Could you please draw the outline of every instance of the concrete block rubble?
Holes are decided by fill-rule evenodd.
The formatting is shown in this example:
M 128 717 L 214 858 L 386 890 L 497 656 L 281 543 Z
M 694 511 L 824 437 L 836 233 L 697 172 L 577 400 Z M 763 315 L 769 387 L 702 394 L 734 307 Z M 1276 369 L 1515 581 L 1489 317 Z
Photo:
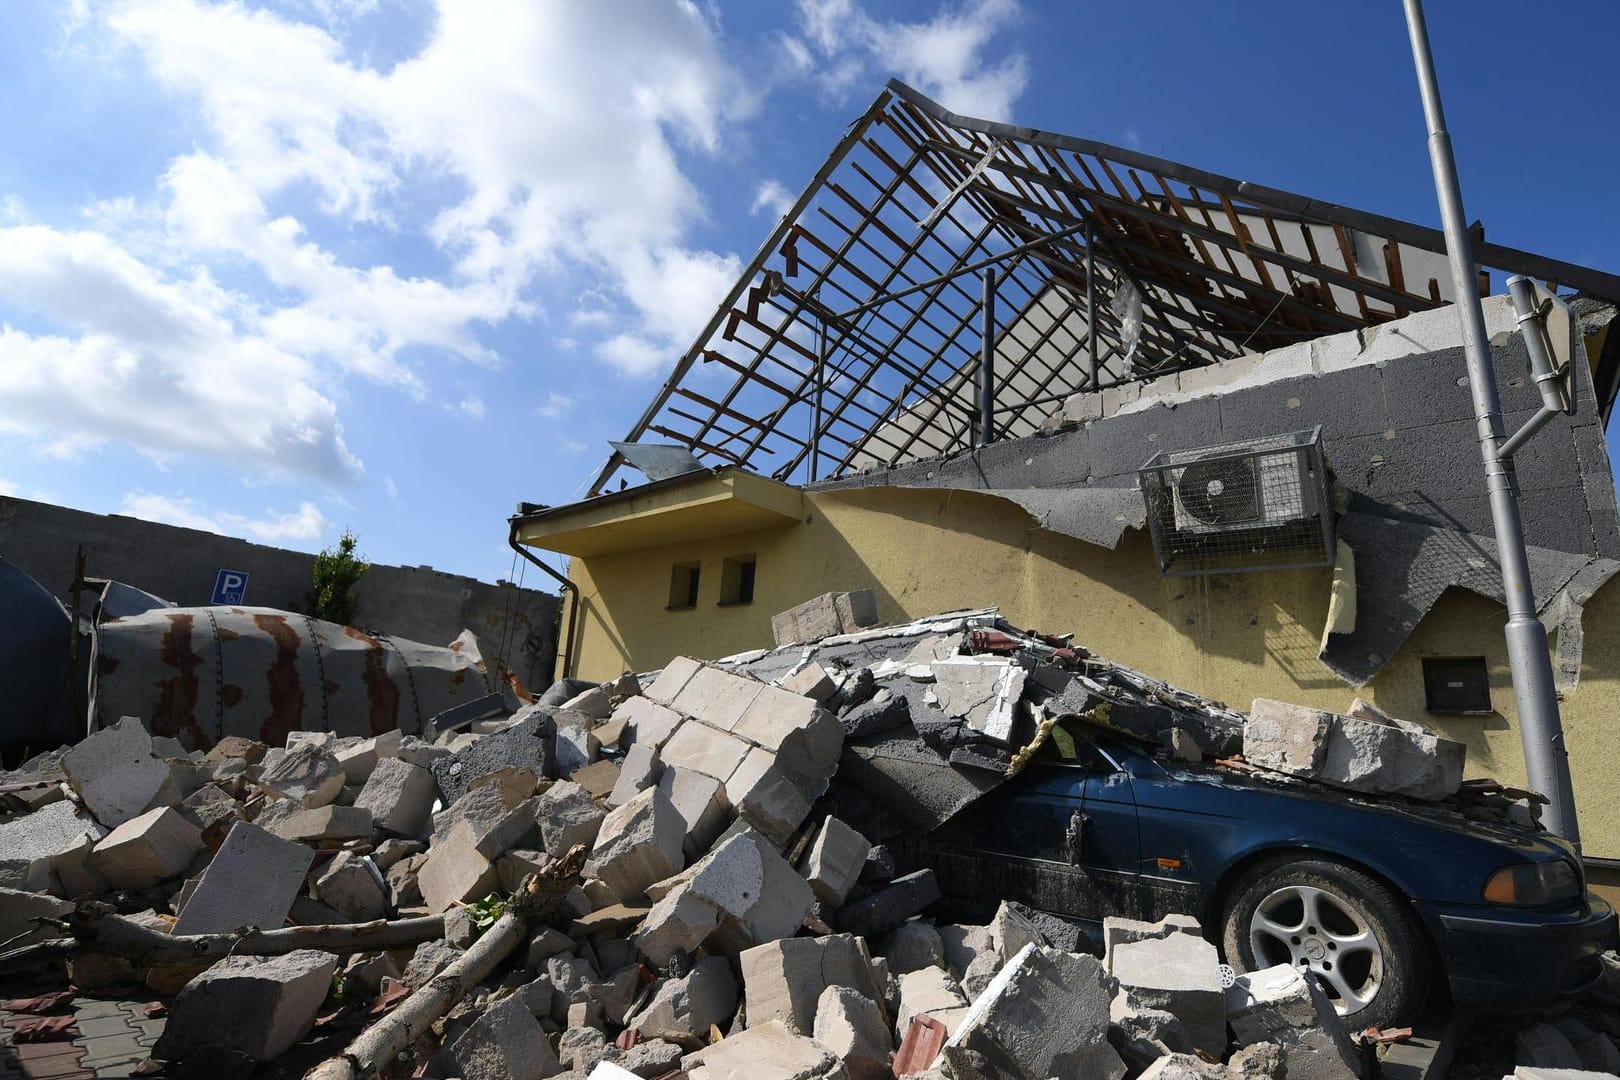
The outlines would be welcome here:
M 710 663 L 679 656 L 658 672 L 598 684 L 565 679 L 519 710 L 455 708 L 414 735 L 389 730 L 364 738 L 295 730 L 277 747 L 233 735 L 191 750 L 129 718 L 0 776 L 0 933 L 7 967 L 67 957 L 66 980 L 82 993 L 138 984 L 173 997 L 157 1052 L 172 1063 L 230 1076 L 325 1041 L 312 1077 L 362 1076 L 397 1067 L 395 1049 L 369 1063 L 361 1049 L 391 1015 L 411 1034 L 397 1051 L 435 1076 L 518 1077 L 1029 1077 L 1360 1075 L 1360 1054 L 1315 986 L 1286 966 L 1229 979 L 1190 916 L 1149 924 L 1110 918 L 1101 958 L 1074 926 L 1007 901 L 985 926 L 939 922 L 934 871 L 896 865 L 893 840 L 936 826 L 1010 778 L 1072 719 L 1154 747 L 1177 768 L 1205 760 L 1359 796 L 1458 801 L 1461 748 L 1361 706 L 1344 716 L 1262 701 L 1247 716 L 1086 652 L 1067 639 L 1017 631 L 989 609 L 845 632 L 865 617 L 845 593 L 832 618 L 779 620 L 794 643 Z M 803 641 L 806 626 L 839 631 Z

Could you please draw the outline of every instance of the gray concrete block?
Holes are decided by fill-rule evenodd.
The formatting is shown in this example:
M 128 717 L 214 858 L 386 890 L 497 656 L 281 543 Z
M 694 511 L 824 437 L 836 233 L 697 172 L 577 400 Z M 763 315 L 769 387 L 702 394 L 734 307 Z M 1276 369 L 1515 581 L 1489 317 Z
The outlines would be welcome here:
M 89 856 L 89 867 L 101 878 L 116 888 L 139 891 L 182 873 L 203 848 L 200 831 L 192 824 L 169 807 L 161 807 L 124 822 L 95 845 Z
M 669 706 L 684 686 L 704 665 L 699 661 L 688 657 L 680 656 L 674 658 L 660 671 L 658 675 L 642 692 L 642 696 L 654 703 Z
M 750 744 L 742 739 L 699 722 L 689 721 L 680 726 L 662 748 L 661 755 L 666 767 L 673 766 L 694 769 L 723 782 L 727 781 L 750 751 Z
M 388 911 L 388 900 L 382 875 L 366 858 L 349 851 L 340 851 L 318 873 L 313 883 L 313 896 L 352 923 L 385 917 Z
M 663 764 L 655 744 L 635 742 L 626 754 L 613 788 L 606 799 L 609 807 L 622 806 L 641 791 L 657 783 L 663 770 Z
M 895 928 L 939 899 L 941 894 L 938 882 L 932 870 L 926 868 L 896 879 L 887 886 L 853 903 L 847 904 L 839 909 L 837 917 L 839 927 L 851 933 L 867 936 L 873 936 Z
M 114 724 L 93 733 L 66 751 L 61 758 L 62 768 L 83 803 L 103 826 L 115 828 L 147 811 L 170 776 L 169 767 L 153 753 L 152 741 L 142 723 L 134 717 L 124 717 Z
M 729 803 L 726 786 L 714 778 L 692 769 L 673 766 L 663 770 L 656 785 L 665 795 L 681 819 L 684 833 L 683 850 L 688 861 L 693 861 L 703 856 L 727 825 Z
M 269 830 L 280 838 L 313 845 L 354 840 L 369 840 L 373 832 L 372 812 L 364 807 L 330 804 L 316 809 L 299 810 L 275 822 Z
M 1056 1076 L 1081 1080 L 1119 1080 L 1127 1070 L 1107 1038 L 1112 991 L 1095 958 L 1029 945 L 1004 967 L 974 1003 L 941 1053 L 955 1080 L 988 1080 L 991 1076 L 1038 1080 Z
M 646 790 L 628 803 L 610 812 L 602 822 L 592 857 L 594 872 L 622 902 L 644 895 L 647 886 L 679 871 L 684 865 L 684 823 L 664 793 L 655 787 Z
M 627 1021 L 627 1026 L 636 1030 L 646 1039 L 657 1039 L 669 1033 L 706 1040 L 710 1025 L 725 1025 L 736 1012 L 740 991 L 728 960 L 723 957 L 705 957 L 697 962 L 685 977 L 662 979 L 654 986 L 651 999 Z
M 1381 368 L 1371 366 L 1354 368 L 1333 375 L 1312 375 L 1284 380 L 1219 397 L 1223 439 L 1232 442 L 1312 429 L 1318 422 L 1324 427 L 1324 441 L 1382 433 L 1392 426 L 1385 400 Z
M 222 933 L 251 925 L 268 931 L 282 926 L 314 857 L 314 852 L 305 845 L 281 839 L 253 824 L 239 821 L 233 824 L 218 852 L 213 857 L 171 931 L 176 935 Z
M 595 843 L 606 814 L 580 785 L 567 781 L 558 781 L 535 801 L 535 813 L 544 848 L 554 858 L 560 857 L 578 843 L 589 848 Z
M 430 822 L 433 804 L 438 794 L 436 783 L 428 770 L 396 758 L 381 758 L 373 768 L 354 804 L 358 808 L 366 809 L 372 814 L 376 827 L 406 837 L 419 837 L 424 835 Z
M 872 990 L 869 958 L 860 943 L 851 934 L 790 938 L 762 943 L 739 954 L 750 1028 L 778 1020 L 797 1033 L 808 1035 L 813 1031 L 818 1002 L 828 986 L 845 986 L 864 991 Z
M 0 886 L 36 892 L 51 892 L 59 887 L 52 864 L 67 852 L 79 850 L 86 838 L 95 841 L 106 835 L 107 830 L 88 816 L 81 814 L 71 801 L 58 801 L 42 807 L 30 814 L 0 824 Z
M 426 861 L 417 873 L 417 884 L 425 903 L 433 913 L 441 913 L 455 903 L 478 900 L 493 890 L 498 882 L 498 874 L 492 862 L 479 851 L 477 839 L 465 823 L 459 823 L 448 835 L 431 846 Z
M 483 736 L 470 746 L 455 753 L 432 761 L 429 766 L 437 783 L 444 803 L 449 805 L 462 798 L 477 778 L 508 768 L 525 769 L 538 778 L 558 776 L 555 745 L 556 725 L 552 710 L 533 704 L 514 714 L 511 725 L 501 731 Z
M 800 869 L 818 900 L 835 907 L 842 905 L 862 873 L 871 846 L 866 837 L 836 817 L 827 817 Z
M 735 1034 L 684 1058 L 682 1065 L 689 1080 L 729 1080 L 733 1077 L 770 1077 L 776 1080 L 848 1080 L 848 1074 L 839 1059 L 813 1039 L 796 1033 L 779 1021 L 771 1021 Z
M 969 1001 L 956 979 L 942 968 L 928 966 L 898 974 L 898 1003 L 896 1011 L 896 1032 L 903 1034 L 918 1016 L 927 1016 L 944 1025 L 949 1033 L 954 1034 L 968 1015 Z
M 561 1074 L 564 1070 L 540 1025 L 520 998 L 515 995 L 504 999 L 478 1016 L 474 1022 L 441 1052 L 440 1056 L 450 1073 L 466 1080 L 540 1080 Z
M 226 957 L 189 982 L 172 1003 L 163 1034 L 154 1048 L 155 1056 L 181 1062 L 208 1046 L 239 1051 L 255 1061 L 268 1061 L 286 1052 L 308 1031 L 329 990 L 338 959 L 333 954 L 311 950 L 300 950 L 278 957 Z
M 310 742 L 289 750 L 264 768 L 257 781 L 259 786 L 308 809 L 324 806 L 334 801 L 343 790 L 347 774 L 334 756 L 316 743 Z
M 842 1061 L 852 1080 L 888 1080 L 892 1075 L 888 1069 L 894 1052 L 894 1041 L 879 1004 L 866 993 L 853 987 L 827 986 L 816 1004 L 813 1038 Z
M 1118 945 L 1110 953 L 1111 972 L 1135 1004 L 1168 1012 L 1180 1019 L 1195 1047 L 1218 1057 L 1224 1050 L 1226 1043 L 1226 1001 L 1219 968 L 1219 958 L 1213 945 L 1191 934 L 1174 934 Z

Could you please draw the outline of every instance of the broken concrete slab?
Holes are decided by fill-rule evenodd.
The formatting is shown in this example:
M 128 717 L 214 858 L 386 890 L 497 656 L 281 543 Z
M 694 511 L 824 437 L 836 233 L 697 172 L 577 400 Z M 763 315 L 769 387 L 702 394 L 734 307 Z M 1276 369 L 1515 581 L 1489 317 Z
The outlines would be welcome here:
M 669 661 L 651 682 L 643 688 L 641 696 L 657 704 L 669 706 L 691 678 L 704 666 L 701 661 L 683 656 L 677 656 Z
M 89 857 L 89 868 L 112 887 L 138 892 L 184 872 L 203 847 L 200 831 L 170 807 L 160 807 L 126 821 L 94 845 Z
M 873 936 L 895 929 L 912 916 L 918 914 L 941 897 L 940 887 L 932 869 L 926 868 L 895 879 L 888 885 L 857 901 L 845 905 L 838 910 L 837 918 L 840 929 L 864 936 Z
M 1067 1080 L 1119 1080 L 1127 1069 L 1107 1039 L 1112 988 L 1096 959 L 1030 944 L 1005 965 L 973 1005 L 941 1052 L 955 1080 L 987 1080 L 996 1077 L 1042 1080 L 1059 1075 Z
M 39 893 L 0 887 L 0 942 L 4 942 L 6 951 L 21 948 L 58 935 L 50 926 L 41 926 L 35 920 L 41 918 L 60 919 L 74 910 L 74 904 L 66 900 Z
M 387 914 L 388 900 L 382 875 L 366 858 L 348 851 L 340 851 L 320 870 L 313 883 L 313 896 L 352 923 L 380 918 Z
M 953 1034 L 968 1015 L 969 1001 L 955 978 L 942 968 L 925 966 L 898 975 L 899 994 L 896 1015 L 897 1030 L 906 1030 L 917 1016 L 928 1016 L 944 1025 Z
M 813 1038 L 842 1061 L 852 1080 L 888 1080 L 892 1075 L 889 1068 L 893 1055 L 894 1041 L 881 1008 L 866 992 L 848 986 L 827 986 L 816 1004 Z
M 502 1000 L 484 1012 L 436 1057 L 435 1063 L 442 1071 L 438 1075 L 453 1075 L 466 1080 L 543 1080 L 564 1071 L 543 1030 L 521 998 L 515 995 Z
M 333 954 L 311 950 L 300 950 L 276 957 L 233 956 L 219 961 L 189 982 L 171 1004 L 164 1030 L 153 1049 L 156 1057 L 182 1062 L 208 1047 L 240 1052 L 255 1061 L 269 1061 L 288 1051 L 309 1029 L 330 988 L 338 960 Z
M 114 828 L 147 811 L 170 777 L 169 766 L 154 754 L 152 740 L 142 722 L 134 717 L 123 717 L 114 724 L 93 733 L 62 754 L 61 766 L 84 805 L 104 827 Z
M 694 769 L 725 783 L 737 769 L 752 748 L 747 741 L 694 720 L 682 723 L 662 747 L 661 757 L 666 767 L 673 766 Z
M 1226 1001 L 1216 946 L 1192 934 L 1172 933 L 1167 936 L 1115 945 L 1110 954 L 1111 973 L 1129 993 L 1134 1004 L 1171 1013 L 1181 1020 L 1196 1048 L 1219 1057 L 1226 1045 Z
M 423 900 L 432 913 L 439 914 L 455 903 L 481 899 L 498 885 L 499 876 L 492 862 L 480 852 L 477 838 L 464 821 L 456 825 L 444 838 L 433 843 L 416 877 Z
M 734 1077 L 769 1077 L 773 1080 L 849 1080 L 847 1072 L 839 1059 L 813 1039 L 796 1033 L 780 1021 L 772 1020 L 728 1037 L 684 1058 L 681 1064 L 689 1080 L 730 1080 Z
M 662 771 L 656 785 L 664 794 L 682 820 L 685 837 L 683 848 L 687 860 L 694 860 L 706 853 L 728 823 L 728 802 L 726 788 L 719 780 L 693 769 L 671 766 Z
M 1433 801 L 1453 794 L 1461 781 L 1466 755 L 1466 745 L 1445 739 L 1409 723 L 1342 715 L 1268 699 L 1255 699 L 1244 729 L 1244 755 L 1252 764 L 1346 788 L 1377 794 L 1393 794 Z
M 522 793 L 526 788 L 487 784 L 472 788 L 455 805 L 433 817 L 433 843 L 437 844 L 440 839 L 456 828 L 463 827 L 471 834 L 480 853 L 491 860 L 511 848 L 522 844 L 536 833 L 537 827 L 534 810 L 535 803 Z
M 838 689 L 838 685 L 831 675 L 820 663 L 809 661 L 793 672 L 777 681 L 777 685 L 790 693 L 811 699 L 823 705 L 831 699 Z
M 720 843 L 712 852 L 674 880 L 659 883 L 659 894 L 636 939 L 637 950 L 660 967 L 679 951 L 693 951 L 724 926 L 726 931 L 709 947 L 723 952 L 737 952 L 755 944 L 791 935 L 798 929 L 814 895 L 776 850 L 754 833 L 744 831 Z
M 1287 1075 L 1302 1080 L 1350 1080 L 1360 1074 L 1360 1057 L 1332 1003 L 1308 975 L 1286 964 L 1236 976 L 1226 992 L 1227 1021 L 1238 1043 L 1275 1042 L 1281 1049 Z
M 781 765 L 783 759 L 761 747 L 753 747 L 725 784 L 725 799 L 745 822 L 758 830 L 779 846 L 785 845 L 808 814 L 810 805 L 799 783 L 795 782 Z
M 429 766 L 445 804 L 450 805 L 462 798 L 476 779 L 504 769 L 525 769 L 537 777 L 556 777 L 557 773 L 555 746 L 556 724 L 550 708 L 531 704 L 513 715 L 511 724 L 502 731 L 483 736 L 466 748 L 433 761 Z
M 724 1024 L 735 1014 L 740 992 L 729 962 L 723 957 L 705 957 L 697 962 L 685 977 L 660 979 L 652 989 L 652 996 L 645 1006 L 627 1020 L 627 1026 L 636 1030 L 646 1039 L 658 1039 L 667 1033 L 688 1038 L 706 1038 L 711 1025 Z
M 866 837 L 836 817 L 828 816 L 800 868 L 817 899 L 833 907 L 842 906 L 862 873 L 871 845 Z
M 555 783 L 536 799 L 534 811 L 544 849 L 554 857 L 561 857 L 576 845 L 582 844 L 589 848 L 595 843 L 606 814 L 580 785 L 564 780 Z
M 935 661 L 929 665 L 934 675 L 934 684 L 925 698 L 950 717 L 964 720 L 970 728 L 988 738 L 1004 745 L 1012 741 L 1019 716 L 1018 708 L 1027 674 L 1024 668 L 1007 658 L 956 657 Z
M 780 1021 L 798 1034 L 812 1033 L 819 1001 L 828 986 L 848 986 L 869 994 L 874 990 L 869 956 L 862 943 L 849 933 L 816 937 L 787 938 L 766 942 L 743 951 L 738 958 L 742 975 L 750 1028 L 771 1021 Z
M 679 871 L 685 864 L 683 851 L 684 823 L 667 796 L 657 787 L 646 790 L 624 805 L 611 811 L 602 822 L 590 864 L 590 872 L 603 881 L 622 902 L 642 896 L 648 886 Z
M 1106 916 L 1103 921 L 1104 969 L 1110 971 L 1113 951 L 1116 946 L 1146 940 L 1160 939 L 1175 933 L 1186 933 L 1201 937 L 1202 931 L 1197 920 L 1191 916 L 1172 914 L 1157 922 L 1150 922 L 1117 916 Z
M 429 771 L 397 758 L 379 759 L 354 802 L 354 806 L 370 811 L 376 827 L 401 836 L 414 838 L 424 835 L 430 822 L 433 804 L 438 794 L 436 782 Z
M 913 730 L 901 728 L 883 734 L 846 742 L 841 761 L 840 781 L 852 784 L 899 816 L 906 825 L 923 832 L 933 831 L 978 798 L 1005 782 L 1005 778 L 977 770 L 961 771 L 952 768 L 944 758 L 920 744 Z
M 615 784 L 605 800 L 610 808 L 622 806 L 641 791 L 657 783 L 663 771 L 663 764 L 656 746 L 651 743 L 637 742 L 629 748 L 619 769 Z
M 944 943 L 940 934 L 933 924 L 922 920 L 911 920 L 892 931 L 884 938 L 878 951 L 888 963 L 889 971 L 897 976 L 926 967 L 946 968 Z
M 259 786 L 308 809 L 324 806 L 334 801 L 343 790 L 347 775 L 335 757 L 316 743 L 306 743 L 289 750 L 263 769 L 257 781 Z
M 315 855 L 308 846 L 279 838 L 252 823 L 239 821 L 234 824 L 178 917 L 172 932 L 176 935 L 223 933 L 250 926 L 265 930 L 281 928 Z
M 589 720 L 579 715 L 559 710 L 555 715 L 556 729 L 554 740 L 555 768 L 558 776 L 567 777 L 595 762 L 600 752 L 600 742 L 591 729 Z
M 64 860 L 71 865 L 83 860 L 78 856 L 86 840 L 93 842 L 105 836 L 108 831 L 68 800 L 49 804 L 23 817 L 0 823 L 0 886 L 26 891 L 60 893 L 66 884 L 58 879 L 55 864 Z
M 371 811 L 363 807 L 330 804 L 315 809 L 299 810 L 274 822 L 269 828 L 270 832 L 283 839 L 319 846 L 323 844 L 339 843 L 351 840 L 369 840 L 373 832 L 373 821 Z

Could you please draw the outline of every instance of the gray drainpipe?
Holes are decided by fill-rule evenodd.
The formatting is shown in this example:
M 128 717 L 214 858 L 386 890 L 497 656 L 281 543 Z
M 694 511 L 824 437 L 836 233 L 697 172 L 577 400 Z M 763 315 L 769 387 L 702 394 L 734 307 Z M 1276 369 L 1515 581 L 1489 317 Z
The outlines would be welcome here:
M 578 588 L 572 581 L 540 560 L 518 542 L 519 519 L 513 518 L 510 524 L 508 543 L 515 553 L 557 581 L 563 591 L 571 595 L 566 637 L 558 644 L 566 646 L 560 678 L 572 678 L 574 673 L 574 639 L 579 603 Z
M 1474 403 L 1479 447 L 1485 470 L 1508 615 L 1505 635 L 1529 786 L 1550 800 L 1544 814 L 1545 828 L 1579 848 L 1580 841 L 1567 756 L 1545 630 L 1537 614 L 1519 508 L 1507 457 L 1503 453 L 1503 421 L 1475 275 L 1476 270 L 1451 143 L 1446 127 L 1421 0 L 1404 0 L 1410 42 L 1429 133 L 1428 143 L 1464 344 L 1470 390 Z

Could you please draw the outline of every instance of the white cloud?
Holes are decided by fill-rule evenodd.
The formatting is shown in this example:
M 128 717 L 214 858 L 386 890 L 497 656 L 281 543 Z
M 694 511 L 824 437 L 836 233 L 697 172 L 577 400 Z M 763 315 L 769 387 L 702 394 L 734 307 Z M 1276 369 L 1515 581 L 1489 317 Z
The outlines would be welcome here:
M 389 500 L 396 506 L 401 505 L 402 501 L 398 487 L 392 476 L 385 475 L 382 480 L 382 485 Z
M 172 455 L 196 455 L 272 472 L 301 473 L 339 482 L 357 477 L 362 467 L 345 443 L 334 402 L 321 391 L 315 368 L 303 357 L 281 347 L 264 332 L 262 313 L 244 298 L 220 287 L 204 270 L 185 278 L 165 276 L 96 232 L 61 232 L 43 226 L 0 227 L 0 301 L 39 315 L 62 331 L 34 333 L 0 325 L 0 428 L 32 436 L 48 454 L 74 457 L 110 439 L 127 442 L 160 459 Z
M 15 496 L 19 490 L 19 487 L 16 482 L 8 478 L 0 477 L 0 496 Z
M 667 366 L 673 355 L 659 348 L 656 343 L 638 335 L 620 334 L 600 342 L 594 349 L 595 354 L 622 372 L 633 377 L 652 375 Z
M 750 210 L 750 214 L 758 214 L 763 211 L 768 212 L 773 219 L 780 219 L 794 203 L 794 196 L 785 186 L 775 179 L 767 179 L 758 186 Z
M 995 120 L 1011 119 L 1013 105 L 1028 84 L 1028 62 L 1017 50 L 993 61 L 985 55 L 993 38 L 1021 15 L 1018 0 L 968 0 L 945 8 L 926 22 L 908 22 L 875 19 L 852 0 L 798 0 L 801 28 L 823 60 L 814 77 L 828 96 L 841 101 L 857 85 L 874 81 L 868 72 L 874 70 L 897 75 L 954 111 Z
M 446 406 L 452 411 L 471 419 L 479 420 L 485 416 L 485 404 L 481 399 L 475 396 L 468 396 L 451 406 Z
M 124 493 L 121 503 L 121 512 L 133 517 L 232 536 L 243 536 L 267 543 L 317 540 L 329 530 L 332 524 L 313 501 L 303 501 L 295 511 L 280 513 L 267 510 L 263 517 L 256 518 L 228 512 L 209 513 L 189 497 L 174 497 L 140 491 Z
M 548 391 L 543 402 L 537 409 L 538 414 L 549 419 L 561 419 L 567 415 L 576 403 L 577 398 L 571 395 L 560 393 L 556 391 Z

